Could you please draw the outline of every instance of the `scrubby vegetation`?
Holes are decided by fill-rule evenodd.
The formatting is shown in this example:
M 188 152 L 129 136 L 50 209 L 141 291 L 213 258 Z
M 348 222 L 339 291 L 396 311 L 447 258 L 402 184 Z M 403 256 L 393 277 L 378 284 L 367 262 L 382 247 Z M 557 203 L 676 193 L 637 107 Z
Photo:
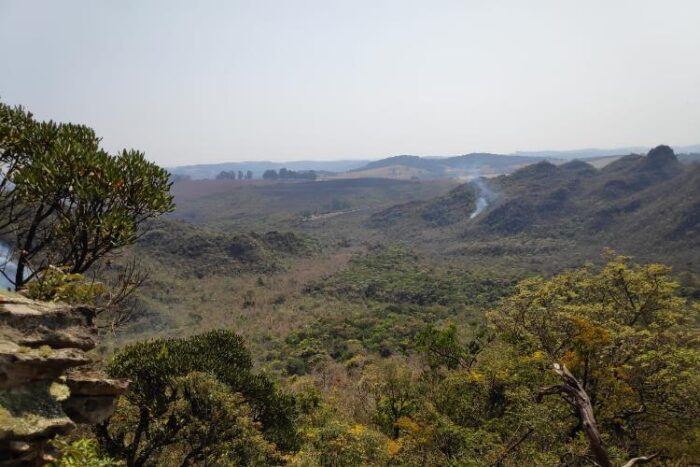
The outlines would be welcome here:
M 629 465 L 651 459 L 663 465 L 692 465 L 700 462 L 700 371 L 697 254 L 698 166 L 679 164 L 670 148 L 659 147 L 646 156 L 625 156 L 600 170 L 580 161 L 557 166 L 544 161 L 494 179 L 459 185 L 448 181 L 348 180 L 244 183 L 180 181 L 174 188 L 178 211 L 154 222 L 145 221 L 171 210 L 169 175 L 137 155 L 109 156 L 100 151 L 90 130 L 47 124 L 60 140 L 43 156 L 64 154 L 61 139 L 80 136 L 79 155 L 48 184 L 60 188 L 68 171 L 92 171 L 94 181 L 74 189 L 46 191 L 66 195 L 54 203 L 35 197 L 37 175 L 23 179 L 26 161 L 11 165 L 17 153 L 29 161 L 35 148 L 16 136 L 24 123 L 37 126 L 22 109 L 3 108 L 0 143 L 6 177 L 15 184 L 3 186 L 0 208 L 51 213 L 34 225 L 42 232 L 36 257 L 45 262 L 23 292 L 37 299 L 90 304 L 106 311 L 129 296 L 131 312 L 106 326 L 121 332 L 107 335 L 97 353 L 110 375 L 132 381 L 109 421 L 82 430 L 82 438 L 57 440 L 57 465 L 296 465 L 300 466 L 481 465 Z M 31 227 L 7 213 L 7 224 L 19 237 L 5 236 L 7 242 L 23 242 Z M 140 200 L 121 197 L 121 170 L 132 177 Z M 467 169 L 472 156 L 440 162 L 440 170 Z M 603 250 L 607 246 L 637 253 L 643 264 Z M 133 273 L 136 258 L 149 276 Z M 105 199 L 122 201 L 103 212 Z M 104 180 L 95 163 L 106 163 Z M 403 163 L 426 163 L 403 157 Z
M 548 279 L 536 278 L 521 281 L 512 295 L 488 313 L 488 330 L 460 339 L 455 327 L 429 328 L 412 345 L 416 358 L 368 358 L 331 369 L 317 370 L 316 385 L 325 389 L 323 403 L 346 410 L 339 420 L 325 413 L 309 430 L 309 447 L 319 459 L 334 459 L 319 465 L 332 465 L 340 459 L 352 465 L 387 465 L 392 463 L 416 465 L 550 465 L 562 462 L 573 466 L 597 461 L 574 401 L 568 397 L 551 363 L 564 364 L 587 391 L 609 461 L 619 465 L 633 457 L 652 454 L 690 464 L 697 456 L 698 373 L 697 306 L 677 296 L 667 268 L 658 265 L 634 266 L 623 258 L 613 258 L 603 269 L 583 268 Z M 331 436 L 335 442 L 320 448 L 316 436 Z M 384 443 L 385 451 L 375 454 L 376 445 Z
M 451 306 L 466 305 L 485 305 L 493 303 L 507 291 L 508 282 L 482 274 L 438 267 L 426 267 L 418 256 L 405 246 L 395 245 L 388 247 L 377 246 L 367 254 L 354 258 L 344 270 L 307 287 L 308 293 L 319 293 L 349 300 L 375 301 L 396 304 L 433 305 Z
M 669 268 L 658 265 L 637 266 L 625 258 L 600 255 L 608 244 L 628 251 L 637 247 L 628 237 L 610 241 L 621 221 L 638 213 L 633 208 L 616 210 L 616 221 L 585 231 L 603 203 L 629 205 L 618 192 L 611 199 L 609 178 L 628 177 L 633 180 L 651 164 L 658 167 L 644 182 L 637 181 L 630 197 L 651 196 L 648 190 L 668 190 L 672 179 L 693 199 L 695 186 L 685 181 L 696 169 L 677 166 L 671 156 L 656 163 L 640 157 L 624 158 L 603 171 L 577 161 L 559 166 L 543 163 L 486 183 L 492 191 L 486 211 L 471 220 L 479 190 L 476 185 L 465 185 L 431 199 L 416 200 L 386 209 L 380 202 L 355 217 L 323 219 L 323 233 L 316 249 L 285 248 L 300 231 L 315 237 L 320 231 L 305 223 L 281 222 L 297 234 L 272 234 L 262 243 L 287 260 L 288 269 L 239 269 L 237 279 L 217 270 L 199 280 L 197 290 L 214 294 L 211 298 L 191 301 L 203 318 L 181 329 L 188 333 L 223 323 L 242 333 L 256 365 L 279 382 L 279 390 L 294 400 L 291 418 L 297 444 L 292 448 L 275 445 L 277 460 L 293 465 L 604 465 L 601 454 L 614 466 L 639 456 L 653 456 L 661 462 L 691 463 L 697 461 L 697 389 L 697 281 L 688 255 L 683 264 L 669 257 L 684 272 L 678 287 Z M 570 395 L 572 381 L 585 390 L 599 435 L 591 438 Z M 285 206 L 310 204 L 305 188 L 285 188 Z M 336 186 L 335 205 L 350 210 L 359 204 L 337 195 L 350 180 Z M 664 248 L 651 249 L 641 256 L 661 258 Z M 583 264 L 588 258 L 597 264 L 565 271 L 567 265 Z M 653 224 L 646 236 L 672 227 Z M 239 311 L 230 318 L 217 313 L 230 307 Z M 693 221 L 673 225 L 689 233 Z M 139 245 L 142 255 L 151 255 L 151 244 Z M 201 264 L 218 263 L 213 256 L 201 256 Z M 585 246 L 579 239 L 585 234 L 594 240 Z M 681 248 L 693 243 L 686 232 Z M 684 211 L 686 200 L 671 209 Z
M 458 320 L 476 326 L 483 320 L 483 308 L 495 303 L 512 288 L 512 280 L 484 274 L 480 275 L 458 270 L 423 266 L 420 259 L 404 247 L 396 246 L 388 248 L 381 247 L 351 260 L 347 268 L 333 275 L 308 284 L 304 290 L 315 302 L 334 309 L 331 313 L 318 313 L 302 328 L 291 332 L 285 339 L 284 349 L 279 355 L 273 354 L 267 358 L 286 360 L 286 372 L 293 374 L 305 374 L 312 371 L 314 364 L 329 358 L 340 363 L 376 354 L 386 357 L 393 355 L 408 355 L 414 347 L 416 337 L 429 324 Z
M 167 422 L 171 410 L 203 411 L 186 417 L 203 417 L 210 413 L 209 405 L 178 404 L 180 398 L 223 392 L 210 378 L 195 372 L 192 381 L 178 379 L 192 371 L 211 373 L 250 404 L 285 404 L 286 410 L 267 411 L 258 405 L 259 426 L 246 434 L 245 414 L 232 416 L 239 431 L 221 435 L 229 443 L 240 444 L 239 437 L 254 437 L 244 444 L 267 463 L 276 449 L 286 454 L 279 458 L 293 465 L 549 465 L 563 461 L 571 466 L 597 462 L 600 454 L 616 465 L 638 456 L 653 456 L 688 464 L 697 459 L 700 357 L 697 347 L 697 305 L 677 295 L 677 284 L 670 278 L 668 268 L 659 265 L 637 266 L 618 256 L 601 269 L 586 267 L 549 278 L 532 278 L 521 281 L 510 295 L 493 306 L 487 317 L 487 327 L 464 334 L 457 326 L 425 326 L 418 336 L 408 342 L 404 354 L 385 356 L 371 350 L 347 359 L 330 360 L 308 356 L 312 369 L 306 376 L 289 378 L 285 384 L 289 396 L 261 396 L 248 386 L 258 381 L 250 372 L 250 360 L 235 334 L 217 333 L 180 341 L 159 341 L 133 346 L 117 354 L 111 365 L 115 375 L 128 375 L 137 381 L 129 399 L 135 419 L 118 417 L 109 423 L 139 426 L 136 407 L 149 408 L 141 417 L 164 411 L 162 422 L 142 425 L 160 429 L 174 429 L 170 436 L 145 436 L 144 441 L 173 440 L 156 451 L 165 456 L 186 456 L 190 445 L 181 446 L 179 418 Z M 552 362 L 563 366 L 586 391 L 604 450 L 598 453 L 574 401 L 567 396 L 564 382 L 552 368 Z M 221 439 L 214 436 L 199 452 L 216 457 Z M 281 436 L 263 420 L 266 412 L 284 427 Z M 197 392 L 180 392 L 180 384 L 197 384 Z M 207 424 L 210 433 L 217 433 L 218 419 Z M 235 451 L 227 451 L 228 459 L 236 460 Z M 193 419 L 190 430 L 199 426 Z
M 182 265 L 182 274 L 200 277 L 213 274 L 234 273 L 243 271 L 270 272 L 283 268 L 284 257 L 309 255 L 317 246 L 313 240 L 307 236 L 288 232 L 271 231 L 260 234 L 255 232 L 245 233 L 228 233 L 180 222 L 165 220 L 153 225 L 142 237 L 136 246 L 136 251 L 145 250 L 151 255 L 157 255 L 173 265 Z

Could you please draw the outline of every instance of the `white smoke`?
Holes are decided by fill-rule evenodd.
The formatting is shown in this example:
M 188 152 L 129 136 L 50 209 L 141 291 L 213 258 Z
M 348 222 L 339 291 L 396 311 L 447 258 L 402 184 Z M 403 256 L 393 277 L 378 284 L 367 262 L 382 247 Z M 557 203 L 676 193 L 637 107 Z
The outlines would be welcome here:
M 488 207 L 488 202 L 485 197 L 481 196 L 477 199 L 476 203 L 476 207 L 475 211 L 471 214 L 469 218 L 472 219 L 479 215 L 482 211 Z
M 17 272 L 17 265 L 13 258 L 12 251 L 6 244 L 0 242 L 0 290 L 14 290 L 14 282 L 13 282 Z M 24 273 L 25 279 L 29 277 L 32 272 L 26 265 Z
M 476 209 L 471 214 L 469 218 L 473 219 L 483 212 L 496 197 L 495 193 L 488 187 L 486 183 L 485 178 L 481 177 L 477 177 L 470 182 L 478 191 L 478 197 L 476 203 Z
M 14 289 L 14 284 L 6 277 L 14 277 L 16 273 L 16 264 L 11 258 L 11 252 L 7 245 L 0 243 L 0 269 L 2 269 L 5 274 L 0 274 L 0 289 Z

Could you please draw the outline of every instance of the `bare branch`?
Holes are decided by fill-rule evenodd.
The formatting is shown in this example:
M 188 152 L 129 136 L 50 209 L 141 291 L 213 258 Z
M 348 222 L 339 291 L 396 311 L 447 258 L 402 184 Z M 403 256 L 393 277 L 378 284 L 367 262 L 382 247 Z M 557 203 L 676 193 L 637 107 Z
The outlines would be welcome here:
M 631 467 L 637 464 L 639 464 L 649 462 L 658 457 L 658 453 L 656 453 L 649 456 L 644 456 L 638 457 L 631 459 L 626 463 L 621 467 Z
M 530 436 L 535 430 L 534 428 L 530 428 L 518 438 L 510 443 L 502 452 L 499 456 L 494 464 L 496 466 L 500 466 L 508 455 L 512 452 Z

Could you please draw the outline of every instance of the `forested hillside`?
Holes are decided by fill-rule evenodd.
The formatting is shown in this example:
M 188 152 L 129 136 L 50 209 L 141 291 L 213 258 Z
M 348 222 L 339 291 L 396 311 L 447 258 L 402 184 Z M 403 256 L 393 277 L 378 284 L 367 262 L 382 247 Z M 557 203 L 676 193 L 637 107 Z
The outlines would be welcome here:
M 680 163 L 669 147 L 659 146 L 645 156 L 627 155 L 599 169 L 581 161 L 532 163 L 510 174 L 458 183 L 453 179 L 418 180 L 358 179 L 311 181 L 170 180 L 167 173 L 135 151 L 109 155 L 89 128 L 35 121 L 25 110 L 2 105 L 0 141 L 5 172 L 0 192 L 9 257 L 3 269 L 22 295 L 92 310 L 102 336 L 89 371 L 101 371 L 129 389 L 82 429 L 55 439 L 55 465 L 289 465 L 293 466 L 494 465 L 630 465 L 650 460 L 662 465 L 692 465 L 700 462 L 700 356 L 698 344 L 700 166 Z M 15 387 L 4 387 L 0 377 L 0 421 L 27 417 Z M 14 344 L 9 362 L 41 359 L 55 350 L 24 350 Z M 12 453 L 20 433 L 14 427 L 0 432 L 0 448 Z M 42 386 L 42 396 L 59 408 L 63 392 Z M 49 453 L 46 443 L 32 441 L 32 452 Z
M 700 223 L 698 199 L 700 195 L 700 166 L 696 164 L 681 164 L 668 146 L 658 146 L 646 156 L 628 155 L 598 170 L 583 161 L 573 161 L 560 165 L 542 162 L 525 167 L 512 174 L 470 183 L 434 200 L 394 206 L 371 216 L 370 226 L 416 243 L 439 244 L 457 254 L 496 258 L 515 255 L 529 257 L 540 254 L 548 255 L 549 267 L 573 265 L 594 257 L 606 247 L 649 260 L 662 259 L 684 270 L 696 268 L 700 260 Z M 475 217 L 476 202 L 482 195 L 489 205 Z

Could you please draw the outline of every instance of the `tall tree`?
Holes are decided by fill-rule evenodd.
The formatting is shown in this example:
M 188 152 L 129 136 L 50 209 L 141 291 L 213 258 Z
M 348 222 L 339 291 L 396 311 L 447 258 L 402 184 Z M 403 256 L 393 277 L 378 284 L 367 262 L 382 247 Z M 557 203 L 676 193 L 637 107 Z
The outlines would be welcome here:
M 16 270 L 14 277 L 8 277 L 18 290 L 52 265 L 62 267 L 71 273 L 84 273 L 96 262 L 110 253 L 135 241 L 139 234 L 139 227 L 147 221 L 175 208 L 169 191 L 171 184 L 167 171 L 146 160 L 143 153 L 133 150 L 125 150 L 116 155 L 110 155 L 100 147 L 100 140 L 90 128 L 80 125 L 36 121 L 25 110 L 0 104 L 0 159 L 3 179 L 0 194 L 4 232 L 14 239 Z

